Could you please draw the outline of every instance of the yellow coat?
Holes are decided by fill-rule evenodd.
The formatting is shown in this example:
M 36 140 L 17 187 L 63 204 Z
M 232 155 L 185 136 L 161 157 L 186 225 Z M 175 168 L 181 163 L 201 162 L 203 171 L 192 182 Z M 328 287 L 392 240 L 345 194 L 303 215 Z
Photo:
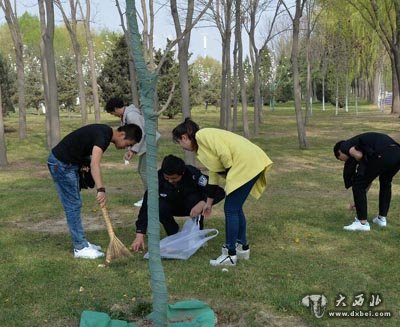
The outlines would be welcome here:
M 272 162 L 262 149 L 245 138 L 234 133 L 225 130 L 213 128 L 203 128 L 196 133 L 195 137 L 198 145 L 197 158 L 209 171 L 209 183 L 213 185 L 219 184 L 221 178 L 227 170 L 225 186 L 225 191 L 227 195 L 246 183 L 259 174 L 260 176 L 250 192 L 251 195 L 258 199 L 266 188 L 266 175 L 272 164 Z

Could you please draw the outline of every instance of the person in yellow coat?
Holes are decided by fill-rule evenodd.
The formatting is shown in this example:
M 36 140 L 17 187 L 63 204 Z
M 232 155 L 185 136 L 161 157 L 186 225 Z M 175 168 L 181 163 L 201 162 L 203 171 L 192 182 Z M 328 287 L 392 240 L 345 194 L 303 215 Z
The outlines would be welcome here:
M 188 117 L 184 122 L 175 127 L 172 132 L 174 141 L 180 145 L 184 150 L 195 152 L 198 160 L 209 170 L 209 186 L 207 202 L 203 209 L 203 217 L 209 217 L 211 213 L 215 188 L 225 180 L 225 189 L 226 195 L 224 207 L 226 236 L 225 244 L 222 248 L 222 253 L 216 260 L 210 260 L 210 264 L 214 266 L 225 265 L 232 266 L 236 265 L 238 259 L 250 259 L 250 250 L 246 234 L 246 218 L 243 211 L 243 205 L 249 194 L 258 199 L 266 188 L 266 174 L 273 163 L 262 149 L 242 136 L 225 130 L 214 128 L 201 128 Z

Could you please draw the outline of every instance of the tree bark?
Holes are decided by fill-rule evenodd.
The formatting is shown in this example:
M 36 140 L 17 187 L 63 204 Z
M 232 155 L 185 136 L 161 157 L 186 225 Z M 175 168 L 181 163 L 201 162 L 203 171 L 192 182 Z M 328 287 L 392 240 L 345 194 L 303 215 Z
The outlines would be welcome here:
M 100 113 L 99 94 L 98 90 L 97 79 L 95 59 L 95 54 L 92 35 L 91 33 L 90 20 L 91 15 L 90 6 L 90 0 L 86 0 L 86 15 L 83 15 L 83 11 L 81 10 L 82 17 L 84 17 L 83 21 L 84 21 L 85 32 L 89 55 L 90 76 L 91 82 L 91 87 L 92 91 L 94 108 L 95 118 L 96 123 L 100 123 Z
M 62 14 L 65 25 L 69 33 L 74 51 L 75 59 L 78 81 L 79 99 L 79 103 L 81 110 L 81 117 L 82 125 L 86 125 L 88 123 L 88 119 L 85 90 L 83 69 L 82 65 L 82 61 L 81 46 L 78 40 L 77 33 L 77 4 L 76 0 L 69 0 L 70 7 L 71 13 L 71 17 L 69 20 L 62 5 L 60 0 L 55 0 L 55 3 L 60 10 Z
M 26 138 L 26 114 L 25 91 L 24 57 L 24 47 L 18 21 L 16 3 L 13 10 L 10 0 L 0 0 L 0 5 L 4 11 L 6 20 L 10 31 L 13 42 L 16 57 L 17 79 L 18 102 L 19 116 L 19 138 L 22 139 Z
M 236 23 L 235 32 L 235 36 L 237 41 L 238 53 L 237 63 L 238 67 L 238 76 L 239 80 L 240 90 L 242 109 L 243 129 L 244 137 L 249 138 L 250 136 L 248 120 L 248 110 L 246 89 L 245 76 L 243 65 L 243 44 L 242 40 L 241 9 L 241 0 L 236 0 L 236 15 L 235 19 Z
M 0 167 L 4 167 L 8 165 L 7 154 L 6 142 L 5 135 L 4 123 L 3 116 L 2 102 L 1 85 L 0 88 Z
M 306 131 L 301 105 L 301 90 L 299 74 L 299 64 L 298 60 L 299 52 L 299 42 L 300 20 L 303 11 L 305 0 L 296 0 L 296 9 L 294 18 L 292 19 L 293 27 L 292 47 L 291 58 L 292 64 L 293 84 L 293 88 L 295 100 L 295 107 L 298 136 L 299 145 L 300 149 L 307 149 L 308 145 L 306 137 Z
M 54 36 L 54 8 L 52 0 L 38 0 L 41 26 L 41 60 L 46 107 L 46 124 L 48 145 L 49 149 L 53 148 L 60 140 L 60 131 L 59 112 L 57 92 L 57 85 L 55 61 L 53 42 Z

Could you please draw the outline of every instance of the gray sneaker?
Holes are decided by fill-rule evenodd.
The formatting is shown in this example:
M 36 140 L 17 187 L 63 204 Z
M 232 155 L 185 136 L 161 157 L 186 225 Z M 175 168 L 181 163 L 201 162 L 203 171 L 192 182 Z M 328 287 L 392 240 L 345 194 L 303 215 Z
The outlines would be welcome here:
M 387 225 L 386 217 L 382 217 L 378 216 L 376 217 L 371 221 L 381 227 L 386 227 Z
M 89 246 L 79 250 L 78 249 L 74 249 L 74 256 L 75 258 L 90 259 L 96 259 L 104 256 L 104 253 L 101 252 Z

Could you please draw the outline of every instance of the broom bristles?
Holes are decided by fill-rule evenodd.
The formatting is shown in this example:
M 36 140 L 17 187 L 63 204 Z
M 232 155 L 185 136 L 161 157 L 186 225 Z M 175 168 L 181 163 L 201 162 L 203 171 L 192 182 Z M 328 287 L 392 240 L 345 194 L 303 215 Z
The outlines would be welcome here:
M 131 257 L 132 255 L 131 253 L 119 239 L 115 236 L 111 239 L 111 240 L 107 249 L 106 254 L 106 262 L 109 263 L 119 258 L 126 257 Z

